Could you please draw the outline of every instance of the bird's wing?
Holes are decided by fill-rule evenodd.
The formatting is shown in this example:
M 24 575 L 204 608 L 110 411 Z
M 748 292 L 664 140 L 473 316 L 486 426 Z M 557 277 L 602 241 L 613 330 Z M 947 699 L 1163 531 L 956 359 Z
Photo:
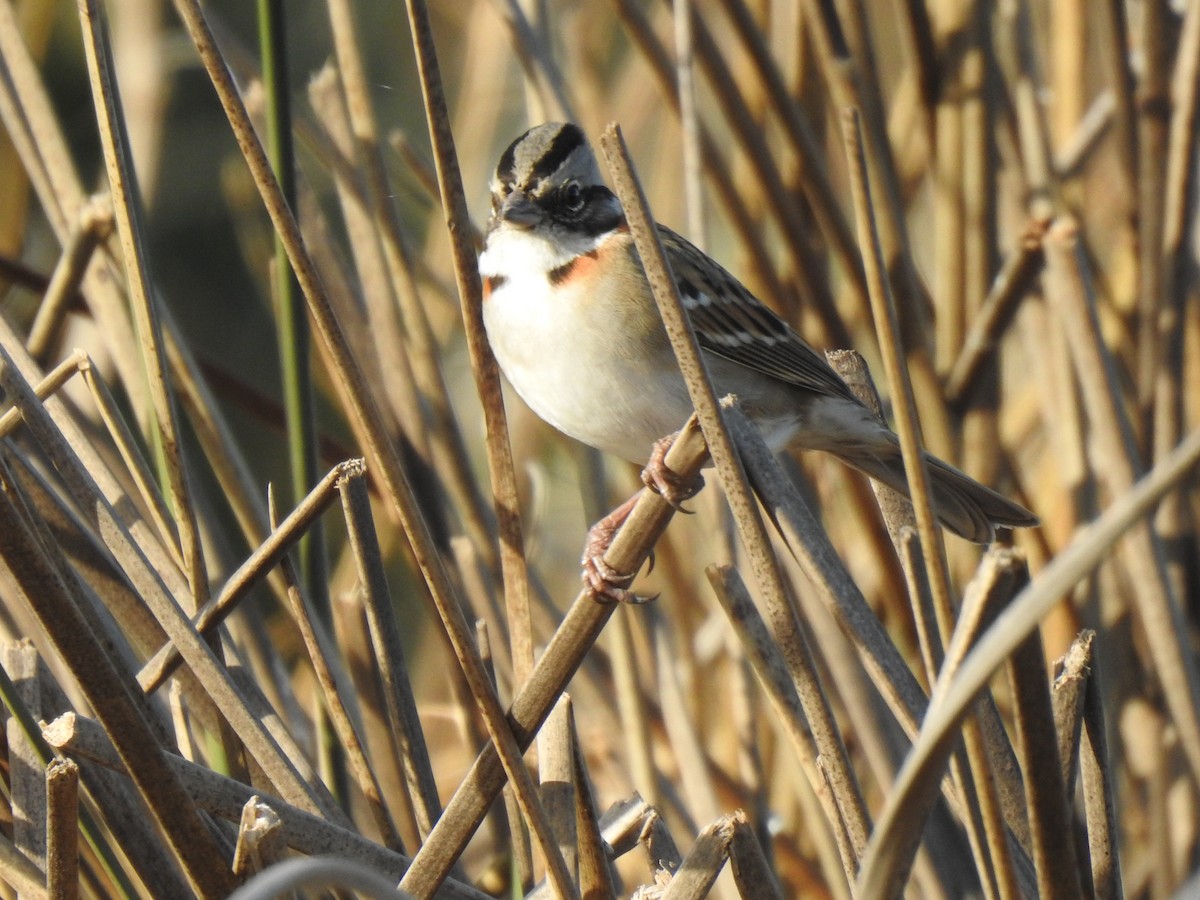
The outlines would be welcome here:
M 660 235 L 682 299 L 701 347 L 714 354 L 776 379 L 815 393 L 854 400 L 852 392 L 822 357 L 776 314 L 758 300 L 732 275 L 684 238 L 660 225 Z

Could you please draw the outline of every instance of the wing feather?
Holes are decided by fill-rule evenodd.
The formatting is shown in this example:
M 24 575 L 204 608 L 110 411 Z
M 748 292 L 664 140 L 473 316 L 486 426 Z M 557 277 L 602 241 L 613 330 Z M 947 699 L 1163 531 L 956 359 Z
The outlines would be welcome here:
M 781 318 L 758 300 L 734 277 L 680 235 L 660 225 L 660 235 L 681 294 L 700 345 L 709 352 L 779 380 L 818 394 L 854 400 L 853 394 L 820 354 L 812 348 Z

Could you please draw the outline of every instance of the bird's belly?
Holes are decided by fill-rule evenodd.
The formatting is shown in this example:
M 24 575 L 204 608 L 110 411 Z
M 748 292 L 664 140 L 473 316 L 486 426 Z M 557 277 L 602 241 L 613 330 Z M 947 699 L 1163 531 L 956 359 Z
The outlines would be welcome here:
M 598 310 L 599 297 L 549 291 L 543 278 L 511 279 L 485 301 L 483 315 L 492 348 L 501 369 L 516 391 L 538 416 L 564 433 L 584 443 L 636 462 L 644 462 L 654 441 L 681 428 L 691 410 L 684 384 L 669 355 L 662 359 L 666 336 L 658 328 L 640 346 L 618 343 L 611 313 Z

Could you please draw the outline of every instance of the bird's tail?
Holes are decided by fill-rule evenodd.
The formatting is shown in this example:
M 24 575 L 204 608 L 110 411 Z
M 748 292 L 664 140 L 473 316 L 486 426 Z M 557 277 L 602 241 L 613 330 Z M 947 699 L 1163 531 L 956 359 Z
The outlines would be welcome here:
M 933 511 L 944 527 L 958 535 L 976 543 L 987 543 L 995 539 L 995 526 L 1018 527 L 1033 527 L 1040 521 L 1028 510 L 978 482 L 956 468 L 930 454 L 926 454 Z M 846 463 L 905 495 L 911 496 L 898 446 L 894 446 L 894 452 L 838 454 Z

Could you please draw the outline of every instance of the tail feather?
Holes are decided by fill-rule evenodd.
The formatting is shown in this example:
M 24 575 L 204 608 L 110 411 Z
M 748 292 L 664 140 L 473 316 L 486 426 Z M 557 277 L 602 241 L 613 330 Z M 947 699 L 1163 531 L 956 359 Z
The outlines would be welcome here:
M 943 526 L 958 535 L 976 543 L 987 543 L 995 539 L 995 526 L 1018 527 L 1032 527 L 1040 523 L 1037 517 L 1027 509 L 978 482 L 956 468 L 929 454 L 925 454 L 933 511 Z M 848 464 L 905 495 L 911 497 L 898 447 L 894 455 L 861 454 L 840 457 Z

